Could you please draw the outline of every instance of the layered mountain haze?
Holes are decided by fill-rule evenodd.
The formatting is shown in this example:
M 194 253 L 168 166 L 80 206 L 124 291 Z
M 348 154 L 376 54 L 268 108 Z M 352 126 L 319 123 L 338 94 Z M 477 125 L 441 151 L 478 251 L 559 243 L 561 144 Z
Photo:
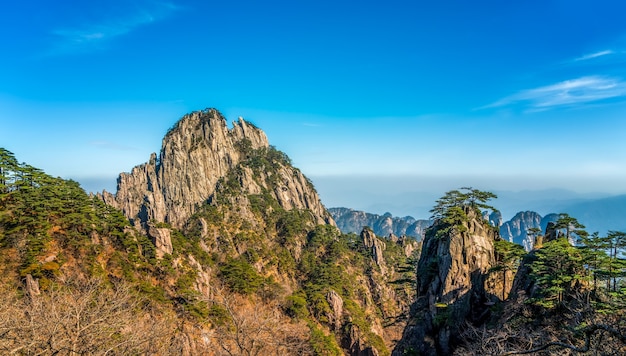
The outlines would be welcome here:
M 4 1 L 0 13 L 0 306 L 0 355 L 189 356 L 577 356 L 626 355 L 626 1 L 275 1 L 111 0 L 97 1 Z
M 418 220 L 410 216 L 399 217 L 386 213 L 382 215 L 346 208 L 329 208 L 328 210 L 343 233 L 357 232 L 366 227 L 370 227 L 378 236 L 388 236 L 392 234 L 396 236 L 408 236 L 420 240 L 424 238 L 425 232 L 432 224 L 431 220 Z M 611 230 L 624 230 L 620 217 L 626 212 L 626 204 L 622 196 L 595 200 L 589 200 L 565 206 L 561 212 L 580 217 L 579 219 L 586 227 L 588 231 L 594 232 L 605 233 Z M 502 214 L 498 211 L 483 213 L 483 217 L 491 225 L 499 228 L 499 232 L 503 239 L 521 245 L 528 251 L 532 250 L 534 242 L 528 233 L 532 229 L 546 230 L 548 223 L 557 221 L 559 213 L 549 213 L 544 216 L 534 211 L 521 211 L 517 213 L 508 221 L 503 221 Z
M 524 212 L 520 212 L 511 219 L 500 226 L 500 233 L 503 238 L 509 241 L 523 246 L 527 252 L 528 251 L 532 250 L 535 242 L 533 238 L 529 236 L 529 231 L 534 228 L 540 231 L 546 231 L 548 223 L 558 221 L 558 214 L 549 214 L 544 217 L 535 212 L 529 211 Z

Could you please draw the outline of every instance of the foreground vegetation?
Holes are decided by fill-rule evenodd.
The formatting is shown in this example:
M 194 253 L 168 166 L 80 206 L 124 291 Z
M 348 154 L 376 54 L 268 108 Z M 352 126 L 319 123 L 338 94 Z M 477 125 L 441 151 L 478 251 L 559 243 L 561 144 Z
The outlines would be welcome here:
M 390 354 L 394 345 L 390 340 L 399 338 L 414 300 L 419 246 L 415 241 L 381 239 L 371 240 L 371 235 L 342 234 L 331 225 L 317 225 L 308 210 L 283 210 L 272 195 L 282 168 L 290 164 L 286 155 L 272 148 L 258 150 L 242 147 L 247 159 L 219 182 L 216 194 L 200 207 L 183 229 L 177 230 L 165 223 L 153 222 L 152 227 L 169 232 L 173 252 L 159 256 L 153 240 L 133 229 L 120 211 L 85 193 L 76 182 L 55 178 L 18 160 L 9 152 L 0 148 L 0 313 L 0 354 L 225 354 L 327 355 L 354 354 L 371 349 L 382 355 Z M 497 302 L 491 308 L 491 319 L 461 326 L 463 342 L 455 346 L 457 355 L 553 353 L 625 354 L 626 232 L 588 233 L 576 219 L 563 213 L 545 232 L 534 230 L 527 232 L 536 239 L 534 250 L 529 253 L 507 241 L 495 239 L 495 263 L 488 272 L 501 281 Z M 432 209 L 437 228 L 433 230 L 437 239 L 445 239 L 453 233 L 466 231 L 470 215 L 494 208 L 486 203 L 496 195 L 468 188 L 448 192 Z M 248 172 L 264 183 L 259 194 L 249 194 L 240 183 Z M 439 325 L 462 322 L 443 312 L 437 321 Z

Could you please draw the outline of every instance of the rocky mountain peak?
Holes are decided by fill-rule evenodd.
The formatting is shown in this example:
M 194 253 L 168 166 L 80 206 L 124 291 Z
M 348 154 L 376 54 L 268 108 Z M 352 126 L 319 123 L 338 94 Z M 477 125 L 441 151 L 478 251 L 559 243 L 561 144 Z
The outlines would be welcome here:
M 188 114 L 178 121 L 165 135 L 159 155 L 153 153 L 147 163 L 136 166 L 128 173 L 121 173 L 118 179 L 116 195 L 104 192 L 102 197 L 105 202 L 121 209 L 133 225 L 145 232 L 151 222 L 165 222 L 176 228 L 182 228 L 193 213 L 215 193 L 219 182 L 254 151 L 270 147 L 265 133 L 257 127 L 241 118 L 234 122 L 232 128 L 228 128 L 225 118 L 216 109 L 208 109 Z M 281 171 L 281 185 L 279 202 L 285 209 L 314 207 L 315 213 L 323 214 L 324 218 L 317 219 L 323 222 L 326 214 L 317 194 L 301 173 L 289 165 Z M 261 189 L 260 187 L 244 187 L 243 191 L 253 191 Z M 299 189 L 293 194 L 288 193 L 293 186 Z

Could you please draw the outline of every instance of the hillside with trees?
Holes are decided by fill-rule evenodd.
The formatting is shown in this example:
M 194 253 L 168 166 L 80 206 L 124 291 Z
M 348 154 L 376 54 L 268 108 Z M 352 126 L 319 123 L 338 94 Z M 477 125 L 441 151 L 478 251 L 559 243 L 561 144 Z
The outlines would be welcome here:
M 322 204 L 312 184 L 283 153 L 268 144 L 261 130 L 241 120 L 229 130 L 222 116 L 213 109 L 187 115 L 166 134 L 160 154 L 120 176 L 117 194 L 87 195 L 76 182 L 53 177 L 25 163 L 20 163 L 13 153 L 0 148 L 0 291 L 0 354 L 191 355 L 375 355 L 618 354 L 625 354 L 626 233 L 590 234 L 575 218 L 563 213 L 543 231 L 527 231 L 534 240 L 531 252 L 500 238 L 499 231 L 484 218 L 498 210 L 489 204 L 495 194 L 467 187 L 448 192 L 434 203 L 432 221 L 423 241 L 392 236 L 379 238 L 369 227 L 355 233 L 342 234 Z
M 265 354 L 333 355 L 367 353 L 390 354 L 403 330 L 414 293 L 416 241 L 379 238 L 367 229 L 360 234 L 342 234 L 332 223 L 320 224 L 325 215 L 312 185 L 294 168 L 285 154 L 268 145 L 255 148 L 244 133 L 232 144 L 232 166 L 216 179 L 210 193 L 184 222 L 179 218 L 159 221 L 157 214 L 147 221 L 140 209 L 132 212 L 106 203 L 107 196 L 88 196 L 76 182 L 55 178 L 16 159 L 12 153 L 2 149 L 0 205 L 0 261 L 3 297 L 0 305 L 0 354 L 214 354 L 218 355 Z M 190 121 L 181 122 L 167 135 L 175 137 L 177 128 L 194 128 L 208 125 L 204 135 L 189 144 L 211 155 L 210 141 L 223 122 L 215 111 L 205 111 Z M 166 160 L 153 160 L 157 171 Z M 143 180 L 139 173 L 130 179 Z M 163 185 L 172 183 L 164 178 Z

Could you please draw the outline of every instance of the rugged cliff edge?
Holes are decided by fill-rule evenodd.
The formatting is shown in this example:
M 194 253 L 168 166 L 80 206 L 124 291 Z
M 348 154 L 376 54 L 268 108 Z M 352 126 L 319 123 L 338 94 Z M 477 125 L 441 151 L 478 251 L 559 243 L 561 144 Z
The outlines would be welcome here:
M 502 290 L 495 278 L 490 276 L 490 271 L 496 264 L 494 249 L 494 241 L 499 238 L 497 229 L 492 226 L 470 207 L 463 207 L 467 219 L 451 229 L 439 219 L 426 233 L 418 266 L 417 287 L 417 300 L 411 308 L 412 318 L 404 332 L 403 338 L 394 351 L 393 355 L 403 355 L 413 351 L 421 355 L 446 355 L 451 353 L 452 347 L 457 341 L 459 329 L 465 322 L 481 322 L 489 317 L 489 306 L 499 299 L 495 296 Z
M 214 194 L 219 180 L 224 177 L 242 161 L 250 151 L 270 147 L 264 132 L 241 118 L 229 130 L 225 119 L 216 109 L 207 109 L 186 115 L 172 127 L 164 137 L 160 154 L 153 153 L 148 162 L 134 167 L 130 173 L 121 173 L 118 179 L 116 195 L 104 191 L 101 196 L 106 203 L 121 209 L 135 227 L 143 231 L 147 231 L 149 222 L 165 222 L 176 228 L 182 228 L 195 211 Z M 321 203 L 316 191 L 300 171 L 286 164 L 280 171 L 278 177 L 278 187 L 272 192 L 283 209 L 307 209 L 315 214 L 315 220 L 319 223 L 333 223 L 332 219 Z M 260 190 L 258 186 L 249 186 L 250 190 Z

